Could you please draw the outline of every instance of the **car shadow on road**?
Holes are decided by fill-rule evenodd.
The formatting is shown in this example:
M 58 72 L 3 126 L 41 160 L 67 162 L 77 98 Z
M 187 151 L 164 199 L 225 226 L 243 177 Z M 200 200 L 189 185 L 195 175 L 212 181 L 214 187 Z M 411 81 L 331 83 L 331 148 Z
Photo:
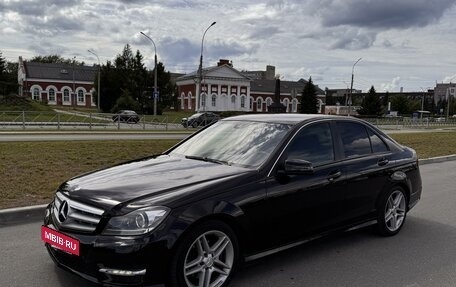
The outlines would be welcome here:
M 231 287 L 258 286 L 339 286 L 353 287 L 358 286 L 408 286 L 454 286 L 456 249 L 455 243 L 456 235 L 456 228 L 436 222 L 416 217 L 409 216 L 403 230 L 395 237 L 381 237 L 372 232 L 372 227 L 327 237 L 245 264 L 233 279 Z
M 77 275 L 69 272 L 60 268 L 56 266 L 55 267 L 55 271 L 58 282 L 59 280 L 60 286 L 71 287 L 78 287 L 82 286 L 89 287 L 99 287 L 99 285 L 92 283 Z

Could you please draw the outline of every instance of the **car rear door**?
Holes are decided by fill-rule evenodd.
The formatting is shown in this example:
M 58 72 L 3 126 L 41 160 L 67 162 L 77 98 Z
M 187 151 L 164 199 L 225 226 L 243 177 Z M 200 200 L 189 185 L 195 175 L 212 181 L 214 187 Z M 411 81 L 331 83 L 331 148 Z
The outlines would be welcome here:
M 387 183 L 389 175 L 388 171 L 391 152 L 379 135 L 374 132 L 371 128 L 362 123 L 350 121 L 337 121 L 336 125 L 345 163 L 343 171 L 346 176 L 347 186 L 345 205 L 344 218 L 351 221 L 362 220 L 375 216 L 376 201 L 379 194 Z

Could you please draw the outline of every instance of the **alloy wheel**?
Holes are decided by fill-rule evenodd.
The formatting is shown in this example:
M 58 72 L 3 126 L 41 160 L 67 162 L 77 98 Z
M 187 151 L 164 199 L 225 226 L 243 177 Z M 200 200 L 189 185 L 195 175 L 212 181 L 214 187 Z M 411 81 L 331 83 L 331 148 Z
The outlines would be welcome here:
M 385 224 L 389 231 L 394 232 L 399 229 L 402 225 L 404 221 L 406 213 L 406 201 L 403 192 L 399 190 L 394 190 L 388 198 L 387 203 L 385 207 Z
M 233 244 L 229 237 L 223 232 L 216 230 L 212 230 L 206 232 L 198 237 L 192 244 L 187 252 L 184 263 L 184 276 L 187 286 L 192 287 L 212 287 L 221 286 L 228 278 L 233 268 L 234 260 L 234 249 Z

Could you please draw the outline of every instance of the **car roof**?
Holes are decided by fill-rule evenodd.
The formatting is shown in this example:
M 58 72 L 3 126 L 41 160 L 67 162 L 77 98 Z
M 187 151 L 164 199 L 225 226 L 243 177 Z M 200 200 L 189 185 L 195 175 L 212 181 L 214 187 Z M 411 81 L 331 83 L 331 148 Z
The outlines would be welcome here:
M 250 121 L 265 122 L 272 123 L 293 124 L 297 124 L 305 121 L 321 119 L 346 119 L 349 117 L 343 116 L 330 115 L 318 114 L 253 114 L 249 115 L 243 115 L 226 118 L 223 120 Z M 349 119 L 359 120 L 355 118 L 351 117 Z

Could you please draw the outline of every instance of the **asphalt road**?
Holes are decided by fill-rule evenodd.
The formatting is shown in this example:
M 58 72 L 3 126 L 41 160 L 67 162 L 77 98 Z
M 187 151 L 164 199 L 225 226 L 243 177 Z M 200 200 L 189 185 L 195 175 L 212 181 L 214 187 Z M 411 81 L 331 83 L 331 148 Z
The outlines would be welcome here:
M 456 161 L 421 166 L 424 188 L 422 201 L 409 213 L 405 226 L 397 236 L 388 238 L 379 237 L 366 229 L 347 233 L 322 239 L 249 263 L 234 278 L 231 287 L 263 286 L 285 287 L 304 286 L 337 286 L 358 287 L 377 286 L 400 287 L 452 287 L 456 286 Z M 46 252 L 40 239 L 40 222 L 0 228 L 0 286 L 95 286 L 75 276 L 56 268 Z

